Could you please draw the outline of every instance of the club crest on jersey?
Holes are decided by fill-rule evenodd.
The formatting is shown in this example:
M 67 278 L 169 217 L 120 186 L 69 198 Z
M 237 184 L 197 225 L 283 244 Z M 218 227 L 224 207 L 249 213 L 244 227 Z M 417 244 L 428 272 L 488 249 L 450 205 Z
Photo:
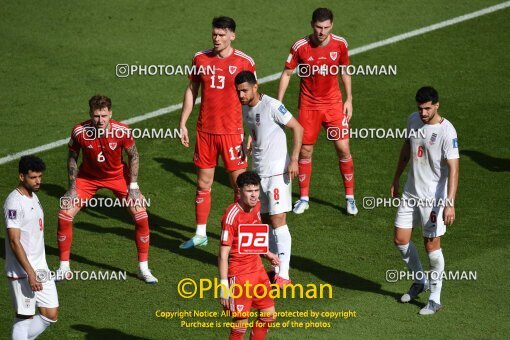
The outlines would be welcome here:
M 260 126 L 260 113 L 256 113 L 255 117 L 256 125 L 259 126 Z
M 111 150 L 115 150 L 117 146 L 117 143 L 109 143 L 109 146 Z
M 229 70 L 230 74 L 234 74 L 236 72 L 237 68 L 237 66 L 229 66 Z
M 15 220 L 17 217 L 17 212 L 18 211 L 9 209 L 8 212 L 8 219 Z
M 278 111 L 282 114 L 286 114 L 288 111 L 282 103 L 278 109 Z
M 338 56 L 338 53 L 336 52 L 330 52 L 330 56 L 332 60 L 336 60 Z
M 433 145 L 435 142 L 437 137 L 437 133 L 433 133 L 429 141 L 429 145 Z

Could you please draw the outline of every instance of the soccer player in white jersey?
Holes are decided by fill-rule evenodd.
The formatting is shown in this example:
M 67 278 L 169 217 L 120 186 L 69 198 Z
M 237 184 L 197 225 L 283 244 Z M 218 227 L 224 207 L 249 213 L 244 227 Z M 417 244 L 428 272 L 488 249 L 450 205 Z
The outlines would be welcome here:
M 248 153 L 252 152 L 252 170 L 261 177 L 261 190 L 260 197 L 262 218 L 263 222 L 271 225 L 270 234 L 270 252 L 278 254 L 280 265 L 275 270 L 274 282 L 280 286 L 291 283 L 289 272 L 291 249 L 291 237 L 286 220 L 286 213 L 292 210 L 292 191 L 291 180 L 298 176 L 298 159 L 303 137 L 303 128 L 280 101 L 258 92 L 258 87 L 255 75 L 250 71 L 242 71 L 235 78 L 236 89 L 240 101 L 243 106 L 243 119 L 250 134 L 248 146 Z M 293 132 L 293 146 L 291 156 L 289 157 L 286 140 L 285 127 L 290 128 Z
M 4 203 L 4 214 L 6 230 L 5 246 L 6 256 L 5 268 L 11 295 L 16 315 L 14 321 L 12 331 L 12 339 L 34 339 L 40 334 L 51 324 L 57 322 L 58 310 L 58 297 L 56 287 L 53 279 L 49 277 L 49 269 L 46 261 L 44 241 L 44 214 L 40 201 L 35 193 L 39 190 L 45 165 L 41 159 L 34 156 L 23 156 L 19 162 L 19 183 L 16 189 L 11 192 Z M 39 307 L 39 314 L 35 315 L 35 308 Z
M 395 221 L 395 227 L 394 242 L 409 270 L 415 274 L 415 280 L 408 292 L 401 297 L 401 302 L 409 302 L 427 289 L 427 284 L 417 250 L 411 239 L 412 227 L 421 225 L 423 229 L 423 238 L 430 265 L 430 274 L 429 279 L 430 295 L 427 305 L 418 313 L 422 315 L 434 314 L 442 308 L 440 298 L 444 268 L 444 259 L 440 242 L 440 237 L 446 233 L 446 226 L 452 225 L 455 219 L 455 210 L 454 203 L 458 184 L 459 166 L 459 156 L 457 136 L 456 131 L 452 124 L 438 113 L 439 103 L 439 97 L 437 91 L 433 88 L 428 86 L 418 89 L 416 96 L 418 111 L 410 115 L 408 119 L 407 128 L 409 138 L 405 142 L 402 148 L 391 188 L 392 197 L 399 197 L 399 179 L 409 161 L 411 163 L 401 202 Z M 410 204 L 412 201 L 419 204 Z

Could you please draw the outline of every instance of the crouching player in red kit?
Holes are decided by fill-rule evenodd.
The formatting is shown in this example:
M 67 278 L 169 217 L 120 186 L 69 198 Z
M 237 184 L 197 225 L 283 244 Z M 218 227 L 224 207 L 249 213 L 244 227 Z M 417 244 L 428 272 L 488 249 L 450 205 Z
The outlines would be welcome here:
M 91 119 L 76 125 L 73 129 L 69 144 L 68 168 L 69 182 L 69 189 L 61 200 L 61 204 L 58 220 L 58 240 L 60 263 L 57 278 L 66 278 L 66 272 L 70 270 L 70 252 L 72 240 L 72 222 L 74 217 L 89 199 L 93 197 L 98 189 L 106 188 L 112 191 L 126 206 L 132 216 L 135 226 L 136 245 L 138 253 L 139 268 L 138 277 L 148 283 L 157 283 L 158 281 L 151 273 L 148 266 L 149 236 L 150 235 L 148 217 L 144 204 L 145 200 L 139 189 L 137 182 L 139 165 L 139 158 L 137 149 L 128 126 L 112 119 L 111 100 L 107 96 L 95 95 L 89 101 L 90 115 Z M 129 161 L 129 166 L 122 161 L 122 150 L 126 151 Z M 77 163 L 80 151 L 83 151 L 83 161 L 78 171 Z
M 275 321 L 275 311 L 274 302 L 269 293 L 271 289 L 270 282 L 259 255 L 255 253 L 250 253 L 240 246 L 247 246 L 246 242 L 241 242 L 241 236 L 240 227 L 261 223 L 260 214 L 260 203 L 258 199 L 260 192 L 260 178 L 256 173 L 249 171 L 239 175 L 236 182 L 241 194 L 239 201 L 229 206 L 223 215 L 221 241 L 219 257 L 219 273 L 222 286 L 230 289 L 223 290 L 220 301 L 223 307 L 232 313 L 234 322 L 230 334 L 230 339 L 242 339 L 247 329 L 251 307 L 258 310 L 258 319 L 254 322 L 250 336 L 252 340 L 264 339 L 268 331 L 269 324 Z M 275 266 L 279 265 L 278 257 L 274 253 L 267 252 L 264 256 Z

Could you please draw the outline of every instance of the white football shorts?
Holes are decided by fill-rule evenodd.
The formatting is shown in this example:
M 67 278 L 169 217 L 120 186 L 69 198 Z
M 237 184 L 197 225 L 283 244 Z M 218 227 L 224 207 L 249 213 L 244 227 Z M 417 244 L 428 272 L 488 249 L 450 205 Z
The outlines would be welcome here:
M 49 280 L 43 283 L 43 289 L 37 292 L 33 292 L 28 282 L 28 278 L 21 278 L 19 279 L 8 279 L 10 292 L 15 312 L 20 315 L 26 315 L 28 316 L 36 314 L 36 307 L 55 308 L 59 306 L 58 300 L 58 296 L 54 280 Z
M 261 190 L 260 194 L 261 214 L 269 213 L 269 215 L 274 215 L 288 212 L 292 210 L 292 187 L 290 178 L 288 174 L 282 174 L 274 176 L 261 178 Z
M 422 227 L 423 237 L 430 238 L 439 237 L 445 234 L 446 230 L 446 226 L 443 219 L 444 206 L 432 206 L 416 204 L 414 205 L 401 203 L 397 212 L 394 225 L 399 228 L 407 228 Z M 401 202 L 417 202 L 417 200 L 409 199 L 411 197 L 404 193 Z

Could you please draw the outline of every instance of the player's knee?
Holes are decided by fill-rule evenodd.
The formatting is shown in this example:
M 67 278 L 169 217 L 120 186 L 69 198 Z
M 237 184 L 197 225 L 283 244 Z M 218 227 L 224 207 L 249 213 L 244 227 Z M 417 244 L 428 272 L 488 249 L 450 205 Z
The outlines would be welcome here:
M 271 215 L 270 218 L 271 224 L 273 228 L 277 228 L 282 226 L 286 224 L 286 214 L 278 214 L 276 215 Z
M 209 190 L 211 187 L 213 182 L 213 178 L 198 178 L 197 182 L 197 186 L 198 190 Z
M 408 239 L 401 236 L 394 236 L 394 245 L 397 246 L 405 245 L 409 243 L 409 241 Z
M 313 151 L 313 146 L 311 145 L 302 145 L 300 152 L 300 159 L 307 159 L 312 157 Z
M 43 316 L 51 322 L 56 322 L 58 319 L 58 308 L 53 308 L 49 309 L 45 309 L 44 311 L 41 311 L 41 315 Z

